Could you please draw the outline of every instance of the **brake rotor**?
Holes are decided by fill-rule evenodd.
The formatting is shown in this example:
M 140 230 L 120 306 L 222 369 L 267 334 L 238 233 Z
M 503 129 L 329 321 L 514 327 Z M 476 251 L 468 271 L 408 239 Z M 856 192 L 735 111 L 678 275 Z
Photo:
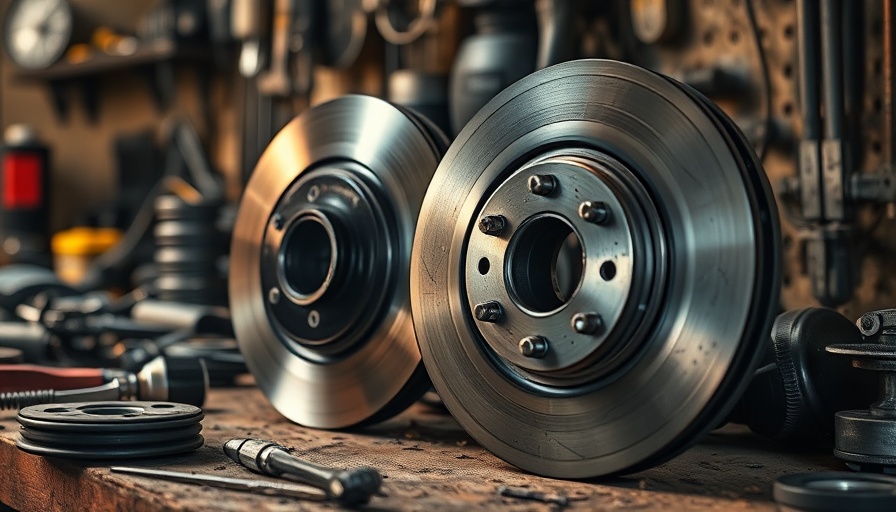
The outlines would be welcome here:
M 760 165 L 744 137 L 716 107 L 689 88 L 641 68 L 617 62 L 593 60 L 565 63 L 530 75 L 495 97 L 463 130 L 442 161 L 427 194 L 418 223 L 411 268 L 411 297 L 417 337 L 431 380 L 451 413 L 479 443 L 504 459 L 528 471 L 555 477 L 578 478 L 636 471 L 671 458 L 722 422 L 751 376 L 774 315 L 779 291 L 779 231 L 774 200 Z
M 382 420 L 401 411 L 424 393 L 429 386 L 413 333 L 409 301 L 409 262 L 416 219 L 427 185 L 448 142 L 432 124 L 413 113 L 372 97 L 348 96 L 311 108 L 284 128 L 264 152 L 246 188 L 235 225 L 231 250 L 230 301 L 235 332 L 249 369 L 276 409 L 296 423 L 317 428 L 340 428 Z

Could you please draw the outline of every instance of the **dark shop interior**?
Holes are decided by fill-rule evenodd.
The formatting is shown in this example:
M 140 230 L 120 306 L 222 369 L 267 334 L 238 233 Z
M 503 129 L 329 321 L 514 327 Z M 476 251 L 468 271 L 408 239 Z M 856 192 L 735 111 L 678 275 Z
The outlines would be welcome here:
M 896 509 L 896 0 L 0 0 L 0 511 L 293 511 L 298 510 L 709 511 L 847 512 Z

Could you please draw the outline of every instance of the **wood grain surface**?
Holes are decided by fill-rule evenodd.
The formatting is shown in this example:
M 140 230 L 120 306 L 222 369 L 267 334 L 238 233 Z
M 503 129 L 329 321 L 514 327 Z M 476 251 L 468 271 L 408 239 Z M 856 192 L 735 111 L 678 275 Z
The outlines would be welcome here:
M 340 508 L 333 503 L 317 503 L 113 474 L 107 469 L 112 465 L 131 465 L 243 478 L 264 479 L 227 459 L 221 446 L 232 437 L 254 437 L 272 440 L 295 450 L 297 455 L 315 463 L 346 467 L 369 465 L 378 468 L 384 476 L 384 495 L 373 498 L 366 510 L 425 510 L 429 512 L 472 509 L 523 510 L 698 511 L 741 511 L 776 510 L 771 497 L 772 481 L 780 474 L 845 468 L 829 454 L 794 453 L 750 433 L 743 427 L 730 425 L 710 434 L 702 443 L 663 465 L 632 476 L 584 481 L 565 481 L 534 476 L 509 465 L 479 446 L 443 411 L 420 403 L 388 422 L 356 432 L 337 432 L 306 429 L 291 423 L 274 410 L 256 387 L 245 387 L 211 391 L 202 424 L 206 445 L 190 455 L 88 464 L 33 456 L 14 447 L 19 435 L 14 412 L 0 411 L 0 501 L 17 510 L 88 511 L 212 510 L 227 511 L 266 511 L 333 510 Z M 501 487 L 538 492 L 570 501 L 567 506 L 499 495 Z

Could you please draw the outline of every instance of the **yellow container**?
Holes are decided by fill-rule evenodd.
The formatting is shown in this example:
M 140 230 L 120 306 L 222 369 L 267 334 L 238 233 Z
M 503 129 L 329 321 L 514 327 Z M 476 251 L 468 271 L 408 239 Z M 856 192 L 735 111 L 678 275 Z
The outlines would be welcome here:
M 122 234 L 120 230 L 113 228 L 77 227 L 55 233 L 52 239 L 51 245 L 54 258 L 54 267 L 57 274 L 63 282 L 70 284 L 76 284 L 81 281 L 94 258 L 115 246 L 121 238 Z

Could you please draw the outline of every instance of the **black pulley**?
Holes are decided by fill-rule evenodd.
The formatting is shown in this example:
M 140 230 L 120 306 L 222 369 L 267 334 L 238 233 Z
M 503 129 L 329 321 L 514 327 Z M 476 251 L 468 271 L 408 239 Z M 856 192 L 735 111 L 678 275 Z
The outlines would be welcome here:
M 230 303 L 235 332 L 247 365 L 258 384 L 278 410 L 296 423 L 321 428 L 340 428 L 381 420 L 405 409 L 429 387 L 415 340 L 410 313 L 409 282 L 410 253 L 416 219 L 425 190 L 447 143 L 436 127 L 415 113 L 371 97 L 347 96 L 312 108 L 288 124 L 266 148 L 245 190 L 235 226 L 231 250 Z
M 858 344 L 862 342 L 862 336 L 858 328 L 848 319 L 834 310 L 819 308 L 807 308 L 785 312 L 776 318 L 770 336 L 766 340 L 765 357 L 733 413 L 731 420 L 748 425 L 753 431 L 776 440 L 798 445 L 829 444 L 833 439 L 835 413 L 842 410 L 865 407 L 876 396 L 877 384 L 875 375 L 854 368 L 848 359 L 826 352 L 825 347 L 831 343 L 846 344 Z
M 16 446 L 25 451 L 46 456 L 83 459 L 116 459 L 168 455 L 192 451 L 203 445 L 204 441 L 200 434 L 203 415 L 200 409 L 192 405 L 164 402 L 123 401 L 119 402 L 98 402 L 45 404 L 26 407 L 20 410 L 16 420 L 22 425 L 21 437 Z
M 420 349 L 435 388 L 455 418 L 482 445 L 508 461 L 532 472 L 558 477 L 587 477 L 633 471 L 660 463 L 696 442 L 704 433 L 722 423 L 753 374 L 776 309 L 779 287 L 779 231 L 774 199 L 761 166 L 746 139 L 718 108 L 687 86 L 635 66 L 611 61 L 590 60 L 564 63 L 530 75 L 506 89 L 478 113 L 449 148 L 427 192 L 418 223 L 411 266 L 412 311 Z

